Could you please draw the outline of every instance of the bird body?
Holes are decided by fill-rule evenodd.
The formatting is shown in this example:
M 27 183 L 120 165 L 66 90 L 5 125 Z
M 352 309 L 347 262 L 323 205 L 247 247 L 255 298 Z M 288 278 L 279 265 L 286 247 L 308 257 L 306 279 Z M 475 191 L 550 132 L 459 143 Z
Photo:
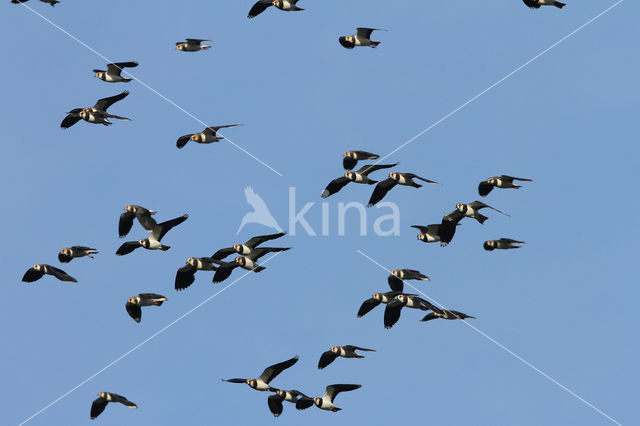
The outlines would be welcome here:
M 142 293 L 137 296 L 128 298 L 126 305 L 126 309 L 128 313 L 138 324 L 141 320 L 141 307 L 150 306 L 161 306 L 164 302 L 168 300 L 166 297 L 158 294 L 150 293 Z
M 298 361 L 299 357 L 295 355 L 295 357 L 277 364 L 272 365 L 266 368 L 258 379 L 244 379 L 240 378 L 226 379 L 222 379 L 223 382 L 238 383 L 245 383 L 254 390 L 261 391 L 269 391 L 276 392 L 277 390 L 269 385 L 270 382 L 282 372 L 286 369 L 291 367 Z
M 296 409 L 303 410 L 315 404 L 318 408 L 329 411 L 336 412 L 342 410 L 334 405 L 334 401 L 338 394 L 342 392 L 351 391 L 355 390 L 361 387 L 361 385 L 351 384 L 334 384 L 326 387 L 325 392 L 322 397 L 316 397 L 312 399 L 308 397 L 300 398 L 296 403 Z
M 473 202 L 468 204 L 460 203 L 456 204 L 457 210 L 465 216 L 471 218 L 476 219 L 479 223 L 483 224 L 489 217 L 482 215 L 479 211 L 480 209 L 487 208 L 494 210 L 506 216 L 510 216 L 509 215 L 482 202 L 478 201 Z
M 73 246 L 68 248 L 64 248 L 58 253 L 58 258 L 61 263 L 68 263 L 74 258 L 86 257 L 94 258 L 93 255 L 99 253 L 96 249 L 83 246 Z
M 512 249 L 516 249 L 521 247 L 520 244 L 525 244 L 525 242 L 506 238 L 502 238 L 498 240 L 489 240 L 484 242 L 483 246 L 485 250 L 490 251 L 497 249 L 503 250 Z
M 169 230 L 185 221 L 189 217 L 187 213 L 186 215 L 167 221 L 163 222 L 154 226 L 148 238 L 135 241 L 124 242 L 116 252 L 116 255 L 120 256 L 128 254 L 140 247 L 150 250 L 160 250 L 165 251 L 170 249 L 170 246 L 163 245 L 161 241 L 164 236 Z
M 402 269 L 400 270 L 393 270 L 388 277 L 388 283 L 392 291 L 401 292 L 403 291 L 404 284 L 404 280 L 413 280 L 430 281 L 430 278 L 420 272 L 416 270 L 406 269 Z
M 566 4 L 558 1 L 552 0 L 523 0 L 523 1 L 528 7 L 533 8 L 539 8 L 542 6 L 554 6 L 558 8 L 563 8 Z
M 203 42 L 209 42 L 212 40 L 196 39 L 188 38 L 183 42 L 176 42 L 176 50 L 188 52 L 194 52 L 202 50 L 208 50 L 211 46 L 200 44 Z
M 108 82 L 129 82 L 133 79 L 121 77 L 121 73 L 124 67 L 137 67 L 138 63 L 134 61 L 129 62 L 111 63 L 107 65 L 107 70 L 103 70 L 95 69 L 93 70 L 95 77 L 103 81 Z
M 77 283 L 76 279 L 72 277 L 62 270 L 47 264 L 35 264 L 33 267 L 26 271 L 22 279 L 23 282 L 33 282 L 38 280 L 45 275 L 51 275 L 61 281 L 66 282 L 72 282 Z
M 110 114 L 106 112 L 110 106 L 128 96 L 129 92 L 125 91 L 120 94 L 105 98 L 99 99 L 93 107 L 77 108 L 73 109 L 67 113 L 67 115 L 60 125 L 61 129 L 67 129 L 82 119 L 83 120 L 95 124 L 102 124 L 106 126 L 113 124 L 107 118 L 114 118 L 122 120 L 130 120 L 130 118 Z
M 335 346 L 331 347 L 329 351 L 324 352 L 321 356 L 318 365 L 318 369 L 322 369 L 330 364 L 339 357 L 348 358 L 356 358 L 360 359 L 365 357 L 357 353 L 356 350 L 367 351 L 376 351 L 372 349 L 363 348 L 351 345 L 346 345 L 344 346 Z
M 274 394 L 268 397 L 268 405 L 270 410 L 275 417 L 280 416 L 283 410 L 283 406 L 282 402 L 285 401 L 296 404 L 299 399 L 303 397 L 308 398 L 307 396 L 300 392 L 296 390 L 276 390 Z
M 99 397 L 92 403 L 90 416 L 92 420 L 100 415 L 104 410 L 109 402 L 119 403 L 131 408 L 139 408 L 136 404 L 130 401 L 126 398 L 120 395 L 114 393 L 108 392 L 98 392 Z
M 457 311 L 449 310 L 442 309 L 442 310 L 432 312 L 426 315 L 421 321 L 424 322 L 435 319 L 445 319 L 450 320 L 461 319 L 463 320 L 468 318 L 475 319 L 475 317 L 467 315 L 463 313 Z
M 356 166 L 358 161 L 363 160 L 374 160 L 379 158 L 379 155 L 370 153 L 365 151 L 360 151 L 354 150 L 356 151 L 348 151 L 344 153 L 343 166 L 345 170 L 351 170 Z
M 248 18 L 253 18 L 258 15 L 264 11 L 269 7 L 274 6 L 279 9 L 285 11 L 300 11 L 305 10 L 298 7 L 297 4 L 298 0 L 258 0 L 253 6 L 248 14 Z
M 487 196 L 491 192 L 494 187 L 501 188 L 510 188 L 517 189 L 522 186 L 514 184 L 515 180 L 532 182 L 531 179 L 515 177 L 506 175 L 502 175 L 500 176 L 490 177 L 485 181 L 481 182 L 478 186 L 478 191 L 480 196 Z
M 341 45 L 347 49 L 352 49 L 358 46 L 369 46 L 373 48 L 377 47 L 381 43 L 378 41 L 372 41 L 370 38 L 372 32 L 379 29 L 361 27 L 357 29 L 357 33 L 354 35 L 350 35 L 339 37 L 339 41 Z

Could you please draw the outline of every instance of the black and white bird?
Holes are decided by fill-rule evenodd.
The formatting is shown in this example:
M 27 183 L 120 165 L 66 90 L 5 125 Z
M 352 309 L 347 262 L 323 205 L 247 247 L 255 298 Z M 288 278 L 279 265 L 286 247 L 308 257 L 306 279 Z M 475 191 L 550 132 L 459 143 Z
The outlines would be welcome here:
M 188 38 L 183 42 L 176 42 L 176 50 L 188 52 L 193 52 L 210 49 L 211 46 L 200 44 L 206 42 L 211 42 L 211 40 L 199 39 Z
M 359 318 L 365 315 L 376 307 L 381 304 L 387 304 L 394 300 L 396 296 L 401 293 L 394 291 L 384 293 L 374 293 L 371 298 L 368 299 L 363 302 L 358 311 L 357 316 Z
M 137 296 L 128 298 L 126 305 L 126 309 L 130 317 L 140 324 L 142 314 L 141 307 L 150 306 L 161 306 L 164 302 L 168 300 L 166 297 L 158 294 L 150 293 L 142 293 Z
M 353 151 L 348 151 L 344 153 L 343 166 L 345 170 L 351 170 L 357 165 L 358 161 L 365 160 L 374 160 L 379 158 L 379 155 L 371 153 L 365 151 L 351 150 Z
M 295 390 L 276 390 L 275 394 L 268 396 L 268 406 L 270 410 L 274 417 L 278 417 L 282 414 L 283 410 L 283 400 L 295 404 L 301 398 L 308 398 L 306 395 L 299 391 Z
M 391 273 L 388 277 L 388 283 L 392 291 L 402 293 L 404 288 L 404 280 L 413 280 L 430 281 L 430 278 L 419 271 L 410 269 L 402 269 L 398 270 L 396 269 L 391 271 Z
M 296 404 L 296 409 L 302 410 L 310 407 L 315 404 L 318 408 L 329 411 L 336 412 L 341 410 L 341 408 L 336 407 L 333 402 L 337 395 L 342 392 L 351 391 L 356 390 L 362 386 L 358 384 L 334 384 L 326 387 L 325 392 L 322 397 L 316 397 L 312 399 L 308 397 L 303 397 L 298 400 Z
M 106 112 L 110 106 L 128 96 L 129 92 L 125 91 L 120 94 L 105 98 L 99 99 L 93 107 L 80 108 L 76 108 L 68 112 L 60 126 L 62 129 L 66 129 L 72 126 L 81 120 L 82 120 L 95 124 L 102 124 L 106 126 L 113 124 L 107 119 L 112 118 L 123 120 L 132 120 L 129 118 L 110 114 Z
M 248 14 L 248 18 L 253 18 L 258 15 L 265 11 L 269 7 L 274 6 L 279 9 L 285 11 L 300 11 L 304 10 L 296 5 L 299 0 L 258 0 L 252 7 Z
M 256 261 L 261 257 L 269 253 L 274 253 L 286 251 L 290 249 L 290 247 L 281 248 L 267 247 L 261 247 L 253 250 L 250 254 L 243 256 L 239 256 L 234 259 L 243 269 L 258 272 L 264 270 L 265 268 L 256 264 Z
M 412 173 L 404 173 L 390 172 L 388 178 L 380 182 L 376 185 L 368 203 L 368 207 L 371 207 L 383 199 L 389 191 L 397 185 L 410 186 L 416 188 L 420 188 L 423 186 L 415 182 L 414 178 L 431 184 L 439 184 L 437 182 L 423 178 Z
M 417 235 L 417 239 L 426 243 L 437 242 L 439 241 L 441 246 L 447 246 L 452 241 L 459 223 L 465 216 L 456 209 L 444 216 L 440 224 L 433 224 L 426 226 L 416 225 L 410 226 L 420 230 L 420 234 Z
M 513 183 L 515 181 L 523 181 L 532 182 L 531 179 L 515 177 L 506 175 L 500 175 L 502 176 L 492 177 L 488 178 L 487 180 L 479 183 L 478 189 L 479 195 L 485 197 L 492 191 L 494 187 L 501 188 L 512 188 L 517 189 L 522 187 Z
M 243 243 L 236 243 L 231 247 L 220 249 L 210 257 L 215 260 L 220 260 L 232 254 L 237 253 L 243 255 L 248 255 L 258 246 L 264 242 L 280 238 L 286 234 L 286 232 L 278 232 L 280 233 L 256 236 Z
M 478 211 L 484 208 L 488 208 L 498 212 L 506 216 L 510 216 L 510 215 L 499 210 L 480 201 L 475 201 L 468 204 L 460 203 L 456 204 L 456 208 L 466 217 L 472 218 L 477 220 L 481 225 L 489 218 L 483 215 Z
M 484 249 L 488 251 L 492 251 L 496 249 L 504 250 L 509 249 L 516 249 L 521 247 L 521 244 L 525 244 L 525 242 L 506 238 L 502 238 L 498 240 L 491 240 L 485 241 L 483 245 Z
M 97 254 L 98 252 L 96 249 L 83 246 L 73 246 L 68 248 L 64 248 L 58 253 L 58 258 L 61 263 L 68 263 L 74 258 L 78 258 L 86 256 L 90 258 L 94 258 L 93 254 Z
M 95 77 L 103 81 L 108 82 L 129 82 L 133 79 L 121 77 L 121 73 L 125 67 L 129 67 L 130 68 L 138 66 L 138 63 L 134 61 L 125 62 L 111 63 L 107 64 L 107 70 L 94 69 Z
M 183 135 L 177 140 L 176 145 L 178 149 L 182 148 L 190 141 L 202 144 L 210 144 L 224 139 L 224 137 L 219 137 L 217 134 L 218 130 L 224 128 L 228 128 L 240 126 L 242 124 L 234 124 L 230 125 L 215 126 L 208 127 L 199 133 Z
M 346 185 L 351 182 L 370 185 L 378 182 L 367 177 L 369 174 L 378 170 L 395 167 L 398 163 L 393 163 L 395 164 L 366 165 L 355 171 L 347 171 L 343 176 L 333 180 L 327 186 L 321 195 L 322 198 L 326 198 L 340 191 Z
M 90 414 L 91 419 L 94 419 L 100 415 L 104 410 L 109 402 L 119 403 L 131 408 L 138 408 L 138 406 L 123 396 L 114 393 L 108 392 L 98 392 L 99 397 L 93 401 Z
M 76 279 L 72 277 L 62 270 L 47 264 L 35 264 L 33 267 L 27 270 L 21 281 L 30 283 L 38 280 L 44 276 L 45 274 L 53 276 L 59 280 L 65 282 L 72 282 L 77 283 Z
M 56 6 L 54 5 L 58 3 L 61 1 L 57 0 L 40 0 L 41 2 L 50 4 L 52 6 Z M 24 3 L 28 1 L 29 0 L 11 0 L 11 3 L 16 4 Z
M 238 383 L 245 383 L 253 389 L 260 391 L 269 391 L 274 392 L 278 390 L 272 387 L 271 387 L 269 383 L 285 370 L 293 366 L 298 360 L 299 358 L 296 354 L 296 356 L 288 360 L 267 367 L 257 379 L 246 379 L 240 378 L 226 379 L 222 379 L 223 382 Z
M 124 242 L 116 252 L 116 255 L 120 256 L 128 254 L 140 247 L 150 250 L 160 250 L 165 251 L 170 249 L 170 246 L 166 246 L 161 243 L 162 238 L 166 235 L 166 233 L 174 227 L 184 222 L 189 216 L 186 214 L 180 217 L 163 222 L 154 226 L 148 238 L 135 241 Z
M 402 308 L 406 307 L 407 308 L 417 309 L 425 311 L 427 310 L 431 310 L 435 312 L 440 312 L 441 310 L 426 300 L 416 295 L 406 294 L 398 294 L 394 300 L 387 304 L 384 314 L 384 327 L 388 329 L 392 328 L 395 323 L 399 320 Z
M 372 41 L 370 38 L 373 31 L 387 31 L 379 29 L 372 28 L 358 27 L 356 35 L 351 35 L 343 36 L 339 37 L 339 42 L 344 48 L 348 49 L 352 49 L 357 46 L 369 46 L 373 48 L 377 47 L 381 43 L 378 41 Z
M 443 319 L 452 320 L 461 319 L 463 320 L 469 318 L 474 319 L 476 318 L 457 311 L 443 309 L 438 311 L 434 311 L 426 315 L 421 321 L 424 322 L 435 319 Z
M 146 230 L 151 232 L 157 224 L 155 220 L 151 217 L 156 214 L 156 212 L 137 205 L 126 205 L 124 208 L 125 212 L 120 215 L 118 227 L 119 233 L 119 237 L 122 238 L 128 234 L 132 227 L 136 218 L 141 225 Z
M 558 8 L 563 8 L 566 4 L 558 1 L 552 0 L 523 0 L 524 3 L 530 8 L 536 8 L 536 9 L 546 5 L 549 6 L 554 6 Z
M 350 358 L 356 358 L 360 359 L 365 357 L 357 353 L 356 354 L 356 350 L 365 351 L 375 352 L 375 349 L 369 349 L 356 346 L 352 345 L 347 345 L 343 346 L 332 346 L 329 351 L 324 352 L 321 356 L 318 363 L 318 369 L 323 369 L 332 363 L 336 359 L 339 357 Z
M 195 280 L 195 275 L 197 271 L 217 271 L 218 267 L 213 264 L 213 259 L 205 257 L 199 258 L 191 257 L 186 260 L 186 264 L 177 270 L 175 281 L 175 290 L 179 291 L 188 288 Z

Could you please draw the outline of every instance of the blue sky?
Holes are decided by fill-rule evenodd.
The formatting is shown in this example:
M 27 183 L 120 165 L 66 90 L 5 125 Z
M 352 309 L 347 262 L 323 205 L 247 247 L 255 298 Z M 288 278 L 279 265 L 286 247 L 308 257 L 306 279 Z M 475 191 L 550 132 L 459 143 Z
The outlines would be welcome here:
M 33 425 L 89 425 L 89 406 L 99 390 L 121 393 L 140 405 L 139 411 L 110 406 L 95 422 L 106 425 L 249 424 L 318 425 L 413 423 L 504 425 L 611 425 L 608 420 L 460 321 L 419 322 L 421 314 L 408 310 L 392 330 L 383 329 L 381 307 L 357 320 L 357 308 L 375 291 L 387 291 L 386 272 L 355 251 L 359 249 L 388 268 L 418 268 L 433 280 L 416 286 L 441 304 L 478 317 L 472 324 L 624 425 L 640 422 L 633 400 L 640 377 L 637 360 L 636 277 L 638 149 L 635 133 L 639 103 L 636 2 L 625 2 L 387 160 L 405 170 L 441 182 L 443 186 L 393 189 L 386 198 L 400 206 L 401 235 L 380 238 L 370 231 L 383 209 L 369 209 L 368 235 L 360 236 L 356 212 L 349 214 L 346 236 L 337 236 L 338 202 L 367 201 L 372 188 L 352 184 L 327 200 L 331 229 L 329 237 L 310 237 L 301 229 L 277 242 L 294 248 L 272 260 L 261 274 L 251 274 L 29 422 Z M 106 4 L 64 0 L 54 8 L 35 0 L 25 3 L 112 60 L 140 62 L 133 74 L 208 124 L 244 123 L 223 133 L 284 175 L 279 176 L 226 142 L 175 149 L 176 138 L 205 127 L 137 83 L 107 85 L 91 75 L 106 62 L 20 5 L 3 4 L 0 29 L 6 45 L 2 70 L 3 194 L 2 311 L 2 423 L 16 425 L 225 286 L 211 284 L 210 274 L 198 273 L 195 284 L 181 294 L 172 290 L 175 272 L 188 256 L 206 256 L 223 247 L 272 230 L 253 223 L 234 235 L 248 207 L 243 190 L 248 185 L 261 195 L 281 225 L 287 229 L 289 187 L 295 187 L 297 207 L 315 201 L 306 219 L 317 229 L 321 227 L 321 192 L 328 182 L 342 174 L 342 151 L 361 148 L 383 156 L 614 3 L 572 1 L 563 9 L 528 10 L 521 1 L 471 2 L 463 8 L 450 2 L 302 1 L 303 13 L 270 11 L 248 21 L 251 2 L 131 2 L 116 0 Z M 264 367 L 299 354 L 300 362 L 273 381 L 274 386 L 317 395 L 330 383 L 360 383 L 363 388 L 337 397 L 338 415 L 311 408 L 299 413 L 289 404 L 280 418 L 274 420 L 265 405 L 268 394 L 221 382 L 220 378 L 258 376 Z M 458 202 L 475 201 L 478 181 L 503 173 L 533 178 L 523 189 L 495 191 L 485 200 L 512 217 L 492 213 L 484 225 L 466 220 L 448 248 L 419 243 L 410 225 L 435 223 Z M 189 213 L 189 220 L 166 236 L 169 252 L 141 251 L 118 259 L 117 218 L 125 204 L 139 204 L 156 210 L 161 221 Z M 65 132 L 57 127 L 69 109 L 88 105 L 126 89 L 132 94 L 110 110 L 134 119 L 107 127 L 79 123 Z M 57 251 L 70 245 L 89 245 L 101 251 L 95 260 L 77 259 L 62 268 L 80 280 L 78 284 L 59 283 L 49 276 L 31 285 L 19 282 L 23 273 L 36 262 L 57 265 Z M 331 346 L 347 343 L 378 349 L 362 360 L 338 360 L 323 371 L 315 369 L 320 354 Z M 142 292 L 162 293 L 170 299 L 161 308 L 144 309 L 142 323 L 134 323 L 123 308 L 127 298 Z M 344 50 L 336 40 L 360 25 L 389 29 L 373 35 L 381 47 Z M 527 241 L 521 250 L 489 253 L 482 250 L 482 241 L 503 236 Z M 192 54 L 174 51 L 174 43 L 187 37 L 213 39 L 211 51 Z M 132 240 L 146 234 L 135 224 Z

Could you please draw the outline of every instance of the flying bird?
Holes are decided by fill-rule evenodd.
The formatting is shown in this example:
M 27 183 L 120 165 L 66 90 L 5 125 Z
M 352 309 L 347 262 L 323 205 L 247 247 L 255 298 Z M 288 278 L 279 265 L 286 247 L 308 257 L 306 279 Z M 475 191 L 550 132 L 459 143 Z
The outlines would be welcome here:
M 494 187 L 501 188 L 512 188 L 517 189 L 522 187 L 513 183 L 514 180 L 531 182 L 531 179 L 508 176 L 509 175 L 500 175 L 502 176 L 492 177 L 488 178 L 487 180 L 479 183 L 478 190 L 480 196 L 485 197 L 492 191 Z
M 132 252 L 137 248 L 142 247 L 148 250 L 160 250 L 165 251 L 170 249 L 170 246 L 166 246 L 161 243 L 162 238 L 166 235 L 166 233 L 174 227 L 184 222 L 189 216 L 186 214 L 180 217 L 166 221 L 156 225 L 151 232 L 150 236 L 148 238 L 137 241 L 132 241 L 126 242 L 120 246 L 116 253 L 116 255 L 120 256 L 128 254 Z
M 456 204 L 456 208 L 466 217 L 472 218 L 477 220 L 481 225 L 489 218 L 483 215 L 478 211 L 484 208 L 488 208 L 498 212 L 506 216 L 511 216 L 503 212 L 480 201 L 475 201 L 468 204 L 460 203 Z
M 334 384 L 326 387 L 325 392 L 322 397 L 316 397 L 312 399 L 308 397 L 303 397 L 298 400 L 296 404 L 296 409 L 302 410 L 310 407 L 315 404 L 318 408 L 329 411 L 336 412 L 341 410 L 341 408 L 336 407 L 333 402 L 337 395 L 342 392 L 351 391 L 356 390 L 362 386 L 358 384 Z
M 77 283 L 76 279 L 72 277 L 62 270 L 47 264 L 35 264 L 33 267 L 27 270 L 21 281 L 30 283 L 38 280 L 44 276 L 45 274 L 53 276 L 59 280 L 65 282 L 72 282 Z
M 207 45 L 202 45 L 201 42 L 210 42 L 210 40 L 188 38 L 183 42 L 176 42 L 176 50 L 188 52 L 193 52 L 210 49 L 211 46 Z
M 296 354 L 296 356 L 288 360 L 267 367 L 257 379 L 246 379 L 240 378 L 226 379 L 222 379 L 223 382 L 238 383 L 245 383 L 253 389 L 260 391 L 269 391 L 274 392 L 277 390 L 269 385 L 269 383 L 285 370 L 293 366 L 298 360 L 299 358 Z
M 283 410 L 283 400 L 294 404 L 302 397 L 308 398 L 306 395 L 296 390 L 276 390 L 274 394 L 269 396 L 267 402 L 270 410 L 274 417 L 279 417 Z
M 557 7 L 558 8 L 563 8 L 566 4 L 558 1 L 552 0 L 523 0 L 524 3 L 530 8 L 539 8 L 544 5 L 553 6 Z
M 442 247 L 447 246 L 452 240 L 456 232 L 456 228 L 461 220 L 465 217 L 461 212 L 456 209 L 444 216 L 440 224 L 432 224 L 427 226 L 413 225 L 412 227 L 420 230 L 420 234 L 417 235 L 417 239 L 426 243 L 437 242 L 439 241 Z
M 388 283 L 392 291 L 402 293 L 404 286 L 404 280 L 415 280 L 430 281 L 430 278 L 420 272 L 416 270 L 409 269 L 405 269 L 397 270 L 391 270 L 391 273 L 388 277 Z
M 368 299 L 363 302 L 358 311 L 357 316 L 359 318 L 365 315 L 373 309 L 382 303 L 387 304 L 394 300 L 399 293 L 395 291 L 384 293 L 374 293 L 371 298 Z
M 241 223 L 235 235 L 239 234 L 246 224 L 255 223 L 269 227 L 276 230 L 280 233 L 284 231 L 279 225 L 271 213 L 264 200 L 249 186 L 245 188 L 245 197 L 247 202 L 254 210 L 244 215 L 241 221 Z
M 125 212 L 120 215 L 118 227 L 119 233 L 119 237 L 122 238 L 128 234 L 132 227 L 135 219 L 137 219 L 143 228 L 148 231 L 151 232 L 157 224 L 155 220 L 151 216 L 156 214 L 156 212 L 137 205 L 126 205 L 124 208 Z
M 98 392 L 99 397 L 93 401 L 90 414 L 91 419 L 95 419 L 97 417 L 103 412 L 109 402 L 118 403 L 122 404 L 128 407 L 134 408 L 138 408 L 138 406 L 123 396 L 114 393 L 106 392 Z
M 468 318 L 475 319 L 475 317 L 467 315 L 463 313 L 456 311 L 450 310 L 446 310 L 442 309 L 444 310 L 435 311 L 428 314 L 420 321 L 425 322 L 431 320 L 440 318 L 441 319 L 453 320 L 457 319 L 461 319 L 463 320 Z
M 399 320 L 402 308 L 404 307 L 426 311 L 427 310 L 431 310 L 435 312 L 440 312 L 441 310 L 426 300 L 415 295 L 403 294 L 398 294 L 396 299 L 387 304 L 384 314 L 384 327 L 388 329 L 392 328 L 395 323 Z
M 389 191 L 397 185 L 410 186 L 416 188 L 422 188 L 421 184 L 416 183 L 413 179 L 417 179 L 432 184 L 439 184 L 437 182 L 423 178 L 412 173 L 401 173 L 391 172 L 386 180 L 380 182 L 376 185 L 368 203 L 368 208 L 376 204 L 384 198 Z
M 175 280 L 175 290 L 179 291 L 188 288 L 195 280 L 195 273 L 198 271 L 215 271 L 219 268 L 213 264 L 213 258 L 199 258 L 191 257 L 186 260 L 186 265 L 178 269 Z
M 148 293 L 142 293 L 135 297 L 128 298 L 126 305 L 126 309 L 130 317 L 140 324 L 142 314 L 141 307 L 148 306 L 161 306 L 166 300 L 167 302 L 167 298 L 163 296 L 158 294 Z
M 265 269 L 265 267 L 256 264 L 257 259 L 269 253 L 280 252 L 285 251 L 290 249 L 290 247 L 278 248 L 267 247 L 265 248 L 257 248 L 253 250 L 250 254 L 243 256 L 239 256 L 234 259 L 243 269 L 251 271 L 259 272 Z
M 73 246 L 68 248 L 64 248 L 58 253 L 58 258 L 61 263 L 68 263 L 74 258 L 78 258 L 87 256 L 91 258 L 95 258 L 91 255 L 99 253 L 96 249 L 83 246 Z
M 183 148 L 189 141 L 193 141 L 197 143 L 204 144 L 208 144 L 212 143 L 217 142 L 225 138 L 217 136 L 217 131 L 223 128 L 228 128 L 240 126 L 242 124 L 233 124 L 229 125 L 216 126 L 208 127 L 201 132 L 193 134 L 189 134 L 182 136 L 177 140 L 176 145 L 178 149 Z
M 221 260 L 232 254 L 237 253 L 243 255 L 247 255 L 253 252 L 256 247 L 265 242 L 268 241 L 280 238 L 286 234 L 286 232 L 281 232 L 274 234 L 262 235 L 253 237 L 244 243 L 237 243 L 230 247 L 221 249 L 216 252 L 210 257 L 215 260 Z
M 492 251 L 496 249 L 504 250 L 509 249 L 516 249 L 521 247 L 520 244 L 525 244 L 525 242 L 506 238 L 502 238 L 498 240 L 491 240 L 485 241 L 483 245 L 484 249 L 488 251 Z
M 56 6 L 54 5 L 58 3 L 61 1 L 57 0 L 40 0 L 41 2 L 50 4 L 52 6 Z M 29 0 L 11 0 L 11 3 L 16 4 L 24 3 Z
M 248 18 L 253 18 L 258 15 L 265 11 L 268 7 L 273 6 L 281 10 L 286 11 L 300 11 L 305 10 L 296 6 L 298 0 L 258 0 L 252 7 L 248 14 Z
M 395 167 L 398 163 L 382 165 L 366 165 L 354 172 L 352 171 L 347 171 L 343 176 L 333 180 L 327 186 L 321 195 L 321 198 L 326 198 L 340 191 L 346 185 L 351 182 L 370 185 L 378 182 L 369 178 L 368 175 L 373 172 L 378 170 Z
M 352 49 L 357 46 L 369 46 L 373 48 L 377 47 L 381 43 L 378 41 L 373 41 L 370 39 L 372 32 L 377 30 L 382 31 L 387 31 L 384 30 L 372 28 L 359 27 L 357 30 L 357 34 L 344 36 L 339 37 L 339 42 L 344 48 L 348 49 Z
M 344 153 L 343 166 L 345 170 L 351 170 L 357 165 L 358 161 L 363 160 L 374 160 L 379 158 L 379 155 L 374 154 L 364 151 L 360 151 L 354 150 L 356 151 L 348 151 Z
M 356 354 L 356 350 L 365 351 L 370 351 L 375 352 L 375 349 L 369 349 L 356 346 L 352 345 L 347 345 L 343 346 L 335 346 L 331 347 L 329 351 L 324 352 L 320 357 L 318 365 L 318 369 L 323 369 L 332 363 L 336 359 L 339 357 L 350 358 L 356 358 L 360 359 L 365 357 L 357 353 Z
M 132 120 L 129 118 L 110 114 L 106 112 L 110 106 L 128 96 L 129 92 L 125 91 L 120 94 L 105 98 L 99 99 L 93 107 L 80 108 L 76 108 L 69 111 L 60 126 L 62 129 L 66 129 L 72 126 L 81 120 L 82 120 L 95 124 L 102 124 L 106 126 L 113 124 L 107 119 L 112 118 L 123 120 Z
M 111 63 L 107 64 L 107 70 L 94 69 L 95 77 L 103 81 L 108 82 L 129 82 L 133 79 L 121 77 L 121 73 L 123 68 L 130 67 L 130 68 L 138 66 L 138 63 L 134 61 L 125 62 Z

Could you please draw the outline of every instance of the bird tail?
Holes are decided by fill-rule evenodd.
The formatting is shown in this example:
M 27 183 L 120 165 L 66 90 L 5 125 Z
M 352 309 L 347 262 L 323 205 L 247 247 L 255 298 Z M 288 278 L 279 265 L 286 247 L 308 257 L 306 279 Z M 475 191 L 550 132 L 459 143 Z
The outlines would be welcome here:
M 413 183 L 409 185 L 415 188 L 421 188 L 422 186 L 422 185 L 415 182 L 411 182 Z
M 162 244 L 161 249 L 162 251 L 166 251 L 170 249 L 172 247 L 163 245 Z
M 156 306 L 161 306 L 163 304 L 164 300 L 154 300 L 153 303 Z
M 554 3 L 554 7 L 555 5 L 556 7 L 561 9 L 562 8 L 567 4 L 563 3 L 557 1 Z
M 376 47 L 381 43 L 378 41 L 371 41 L 371 46 L 375 48 Z
M 355 358 L 360 359 L 364 358 L 364 356 L 359 354 L 355 354 Z
M 253 268 L 253 271 L 257 273 L 258 272 L 260 272 L 266 269 L 265 267 L 261 266 L 257 266 Z
M 129 82 L 133 80 L 129 78 L 123 78 L 122 82 Z
M 483 224 L 488 218 L 488 217 L 478 213 L 476 219 L 477 219 L 479 223 Z

